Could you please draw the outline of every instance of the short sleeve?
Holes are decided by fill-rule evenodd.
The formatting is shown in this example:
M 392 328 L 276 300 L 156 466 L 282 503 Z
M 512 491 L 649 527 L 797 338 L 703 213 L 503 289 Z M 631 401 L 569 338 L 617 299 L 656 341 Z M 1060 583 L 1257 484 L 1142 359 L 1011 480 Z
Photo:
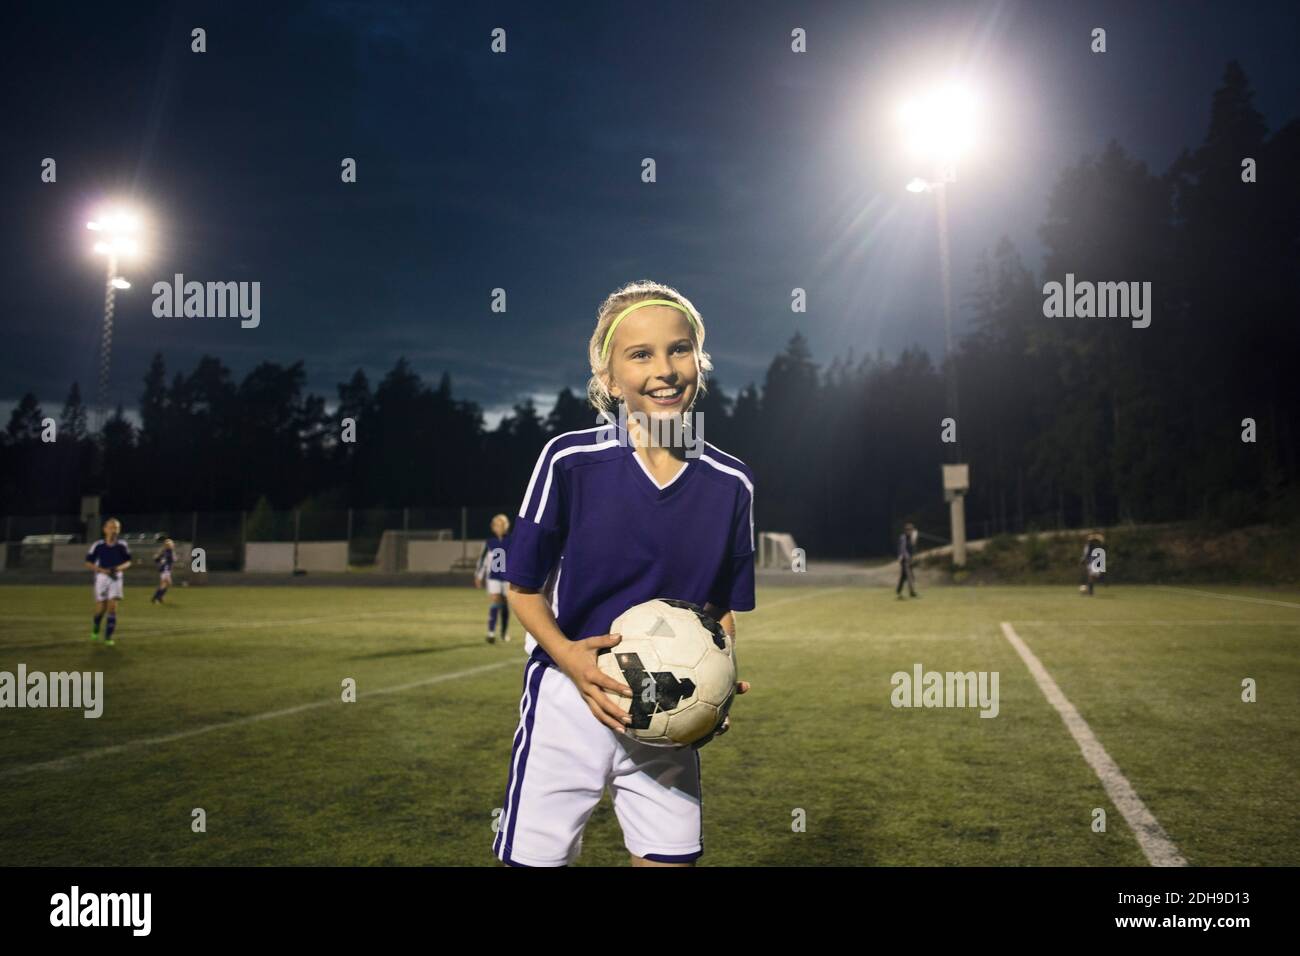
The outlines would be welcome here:
M 125 541 L 121 541 L 119 542 L 127 558 L 130 559 L 131 557 L 131 553 L 129 547 Z
M 724 610 L 747 611 L 755 609 L 755 560 L 752 485 L 741 486 L 732 518 L 730 554 L 711 591 L 709 601 Z
M 522 587 L 539 589 L 544 586 L 553 568 L 559 561 L 567 535 L 568 517 L 566 480 L 564 472 L 547 446 L 538 462 L 507 546 L 504 580 Z
M 97 544 L 92 544 L 87 553 L 85 558 L 86 562 L 92 563 L 95 561 L 97 545 Z

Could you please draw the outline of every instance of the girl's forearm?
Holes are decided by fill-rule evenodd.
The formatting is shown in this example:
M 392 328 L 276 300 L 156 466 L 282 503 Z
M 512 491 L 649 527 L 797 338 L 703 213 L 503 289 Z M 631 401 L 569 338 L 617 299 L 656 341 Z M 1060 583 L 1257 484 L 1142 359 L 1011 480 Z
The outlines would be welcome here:
M 512 611 L 526 630 L 553 660 L 558 660 L 558 655 L 570 644 L 569 640 L 559 628 L 548 601 L 538 590 L 518 587 L 512 583 L 508 589 L 508 602 Z

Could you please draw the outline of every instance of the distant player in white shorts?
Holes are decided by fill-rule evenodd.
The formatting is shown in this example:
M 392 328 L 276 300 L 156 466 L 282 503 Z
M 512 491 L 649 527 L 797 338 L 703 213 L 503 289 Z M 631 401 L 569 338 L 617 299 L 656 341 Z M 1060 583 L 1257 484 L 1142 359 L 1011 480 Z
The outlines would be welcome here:
M 500 623 L 500 635 L 503 642 L 509 642 L 508 626 L 509 612 L 506 597 L 506 586 L 505 573 L 509 543 L 510 520 L 506 514 L 498 514 L 492 518 L 490 525 L 491 536 L 486 540 L 476 568 L 474 583 L 476 588 L 485 586 L 489 597 L 489 610 L 486 639 L 490 644 L 495 642 L 498 619 Z
M 116 613 L 118 601 L 123 598 L 123 585 L 122 574 L 131 564 L 130 552 L 125 542 L 118 540 L 121 530 L 121 523 L 115 518 L 108 518 L 102 527 L 104 537 L 94 543 L 86 554 L 85 563 L 87 568 L 94 572 L 94 587 L 95 608 L 91 637 L 93 643 L 100 640 L 101 623 L 107 615 L 104 641 L 109 646 L 115 646 Z
M 596 657 L 622 640 L 609 632 L 613 620 L 629 607 L 656 598 L 675 598 L 699 605 L 735 637 L 734 613 L 754 608 L 753 476 L 743 463 L 699 439 L 688 454 L 682 442 L 656 441 L 639 416 L 679 422 L 699 393 L 708 364 L 702 320 L 689 300 L 667 286 L 645 282 L 625 287 L 604 300 L 589 347 L 591 400 L 608 424 L 559 435 L 546 444 L 534 468 L 512 535 L 506 572 L 511 606 L 529 633 L 520 720 L 512 745 L 506 793 L 493 846 L 496 857 L 510 866 L 566 866 L 578 857 L 586 823 L 607 788 L 634 866 L 691 866 L 703 853 L 700 754 L 696 748 L 651 747 L 625 735 L 627 718 L 605 692 L 631 697 L 631 688 L 601 673 Z M 619 417 L 620 402 L 638 417 Z

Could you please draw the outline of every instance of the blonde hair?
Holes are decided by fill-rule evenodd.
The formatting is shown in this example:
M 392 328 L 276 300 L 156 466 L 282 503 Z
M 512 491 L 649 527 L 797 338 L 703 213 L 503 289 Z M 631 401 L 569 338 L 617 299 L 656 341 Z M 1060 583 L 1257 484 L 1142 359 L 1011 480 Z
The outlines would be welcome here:
M 651 280 L 638 280 L 625 285 L 609 295 L 599 307 L 596 326 L 589 343 L 589 361 L 591 372 L 587 388 L 589 402 L 596 411 L 607 416 L 616 415 L 619 400 L 612 396 L 605 379 L 609 373 L 610 361 L 608 356 L 602 357 L 604 338 L 615 317 L 624 309 L 645 299 L 667 299 L 677 303 L 689 312 L 694 321 L 688 323 L 698 371 L 698 379 L 694 401 L 707 390 L 707 374 L 713 367 L 710 357 L 704 349 L 705 327 L 699 312 L 689 300 L 674 288 Z
M 498 522 L 505 522 L 505 531 L 508 532 L 510 527 L 510 519 L 506 514 L 501 513 L 494 516 L 490 522 L 489 529 L 494 533 L 495 533 Z

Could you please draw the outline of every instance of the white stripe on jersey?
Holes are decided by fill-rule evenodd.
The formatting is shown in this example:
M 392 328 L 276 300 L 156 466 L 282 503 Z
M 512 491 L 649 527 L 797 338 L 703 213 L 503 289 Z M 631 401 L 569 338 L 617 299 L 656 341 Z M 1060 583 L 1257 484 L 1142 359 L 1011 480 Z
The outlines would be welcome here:
M 700 455 L 700 460 L 725 473 L 730 474 L 740 479 L 749 493 L 749 515 L 751 551 L 755 549 L 754 532 L 753 505 L 753 485 L 742 471 L 723 464 L 708 455 Z
M 580 434 L 586 434 L 608 428 L 608 425 L 602 425 L 589 429 L 559 434 L 546 443 L 535 465 L 522 503 L 519 512 L 519 517 L 527 517 L 528 502 L 531 498 L 543 464 L 547 459 L 548 454 L 554 444 L 562 438 Z
M 555 463 L 560 459 L 576 453 L 587 453 L 599 451 L 620 445 L 619 439 L 615 438 L 594 445 L 584 446 L 580 445 L 567 448 L 553 455 L 534 518 L 534 522 L 540 524 L 549 496 L 555 471 Z M 599 426 L 604 429 L 609 426 Z
M 539 524 L 546 507 L 554 477 L 556 461 L 571 454 L 600 451 L 620 444 L 618 437 L 591 445 L 576 445 L 566 448 L 547 457 L 555 443 L 563 438 L 594 433 L 609 430 L 612 426 L 607 423 L 588 429 L 564 433 L 550 440 L 544 447 L 534 468 L 519 511 L 520 517 L 528 518 L 528 508 L 544 463 L 547 462 L 547 472 L 541 495 L 532 521 Z M 725 464 L 706 454 L 702 454 L 698 458 L 718 470 L 738 478 L 749 493 L 749 516 L 751 551 L 755 551 L 755 534 L 753 512 L 753 485 L 744 472 Z M 706 442 L 705 446 L 720 455 L 740 461 Z M 681 468 L 670 484 L 683 474 L 687 468 Z M 638 463 L 649 476 L 648 471 L 638 457 Z

